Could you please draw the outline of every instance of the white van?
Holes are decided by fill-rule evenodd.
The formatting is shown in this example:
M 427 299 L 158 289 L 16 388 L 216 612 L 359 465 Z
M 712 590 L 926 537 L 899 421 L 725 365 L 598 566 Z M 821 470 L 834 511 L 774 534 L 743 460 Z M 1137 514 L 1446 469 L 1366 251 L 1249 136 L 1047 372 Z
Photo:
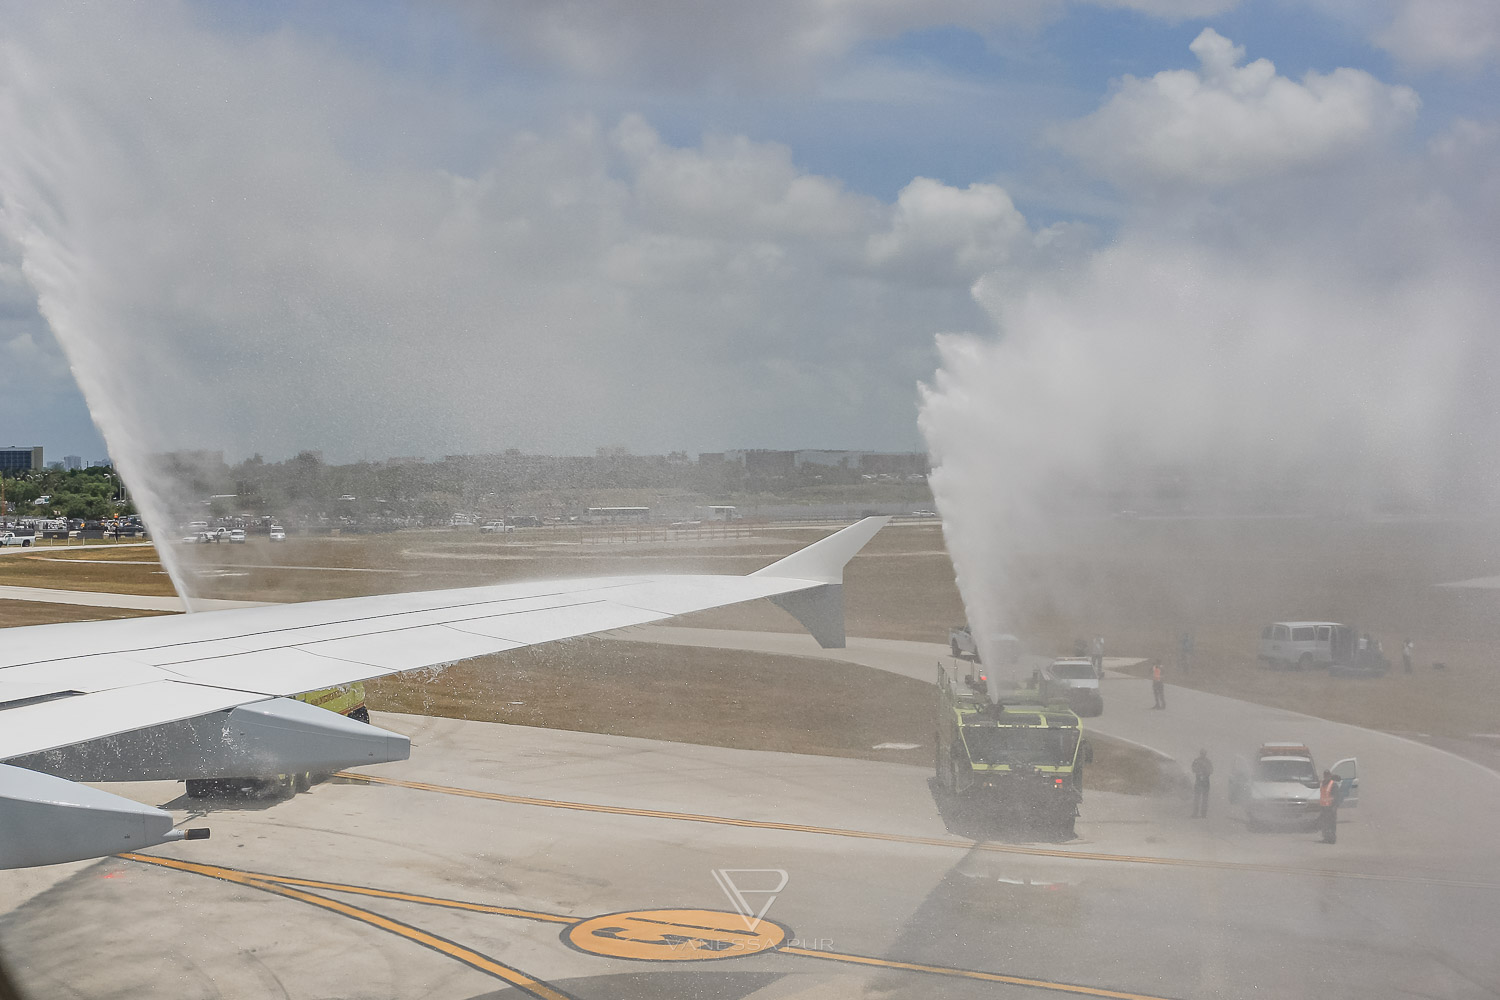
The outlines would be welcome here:
M 1304 669 L 1327 666 L 1336 659 L 1336 653 L 1348 645 L 1352 637 L 1352 629 L 1339 623 L 1325 622 L 1292 621 L 1271 623 L 1262 629 L 1257 658 L 1274 667 Z

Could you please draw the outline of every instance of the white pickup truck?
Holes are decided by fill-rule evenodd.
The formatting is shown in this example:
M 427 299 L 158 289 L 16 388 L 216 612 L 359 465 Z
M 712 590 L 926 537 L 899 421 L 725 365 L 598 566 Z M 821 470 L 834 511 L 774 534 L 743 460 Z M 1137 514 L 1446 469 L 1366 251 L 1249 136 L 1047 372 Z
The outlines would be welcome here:
M 1253 831 L 1270 827 L 1315 826 L 1321 814 L 1320 799 L 1320 772 L 1308 747 L 1302 743 L 1268 743 L 1262 745 L 1250 760 L 1236 759 L 1229 781 L 1229 798 L 1232 803 L 1243 803 L 1248 827 Z M 1336 763 L 1329 769 L 1339 780 L 1338 803 L 1342 809 L 1358 805 L 1359 787 L 1356 758 L 1347 758 Z
M 12 546 L 23 547 L 29 547 L 33 545 L 34 541 L 34 536 L 30 535 L 17 535 L 11 531 L 7 530 L 0 533 L 0 547 L 8 547 Z

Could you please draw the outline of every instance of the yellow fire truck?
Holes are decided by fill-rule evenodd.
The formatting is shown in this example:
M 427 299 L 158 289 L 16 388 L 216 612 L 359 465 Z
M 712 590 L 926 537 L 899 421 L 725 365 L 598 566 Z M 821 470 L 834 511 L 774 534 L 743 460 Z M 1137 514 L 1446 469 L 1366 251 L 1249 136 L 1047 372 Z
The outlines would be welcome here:
M 242 795 L 260 796 L 277 795 L 290 796 L 309 789 L 315 780 L 322 780 L 311 773 L 304 772 L 296 774 L 282 774 L 272 778 L 210 778 L 190 779 L 186 780 L 186 792 L 189 798 Z M 340 714 L 356 721 L 368 724 L 370 720 L 363 682 L 350 685 L 299 694 L 295 696 L 296 700 Z
M 939 706 L 935 744 L 937 781 L 941 789 L 993 812 L 1001 821 L 1045 830 L 1071 839 L 1082 794 L 1083 765 L 1092 758 L 1092 747 L 1082 738 L 1079 717 L 1064 704 L 1041 704 L 1033 693 L 1019 693 L 1013 698 L 990 699 L 985 679 L 971 675 L 961 680 L 953 671 L 939 667 L 938 686 Z

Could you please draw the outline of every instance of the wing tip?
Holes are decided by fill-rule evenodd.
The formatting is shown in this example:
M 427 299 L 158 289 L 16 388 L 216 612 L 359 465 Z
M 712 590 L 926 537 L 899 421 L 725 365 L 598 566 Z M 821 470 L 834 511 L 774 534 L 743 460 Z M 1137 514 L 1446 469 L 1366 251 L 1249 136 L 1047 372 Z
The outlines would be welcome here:
M 806 580 L 826 584 L 841 584 L 844 566 L 892 519 L 889 515 L 866 517 L 749 575 Z

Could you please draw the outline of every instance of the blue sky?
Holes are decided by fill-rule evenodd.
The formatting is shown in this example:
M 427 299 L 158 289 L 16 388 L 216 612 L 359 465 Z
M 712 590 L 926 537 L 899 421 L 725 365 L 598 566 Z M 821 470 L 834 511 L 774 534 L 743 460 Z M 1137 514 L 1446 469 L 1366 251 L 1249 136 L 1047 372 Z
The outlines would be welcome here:
M 696 4 L 482 4 L 454 3 L 172 4 L 113 9 L 13 6 L 1 30 L 16 139 L 0 168 L 0 439 L 95 458 L 104 451 L 76 378 L 121 447 L 212 447 L 277 456 L 316 446 L 335 456 L 448 453 L 509 446 L 570 452 L 619 443 L 641 451 L 759 446 L 920 448 L 917 389 L 940 365 L 937 334 L 997 335 L 1021 297 L 1138 239 L 1207 232 L 1234 244 L 1362 238 L 1360 197 L 1480 202 L 1493 179 L 1498 15 L 1492 3 L 1445 0 L 1344 4 L 1334 0 L 1142 0 L 1121 6 L 1029 0 L 1007 3 Z M 398 359 L 434 346 L 439 358 L 466 358 L 468 371 L 411 377 Z M 1482 211 L 1463 230 L 1426 236 L 1438 256 L 1492 237 Z M 1277 205 L 1302 219 L 1308 204 L 1327 214 L 1314 234 L 1274 219 Z M 1411 191 L 1409 178 L 1433 175 L 1443 156 L 1442 190 Z M 1276 64 L 1274 81 L 1243 70 L 1261 58 Z M 334 388 L 309 380 L 311 370 L 340 375 Z M 1223 45 L 1189 50 L 1208 28 Z M 38 122 L 72 122 L 65 137 Z

